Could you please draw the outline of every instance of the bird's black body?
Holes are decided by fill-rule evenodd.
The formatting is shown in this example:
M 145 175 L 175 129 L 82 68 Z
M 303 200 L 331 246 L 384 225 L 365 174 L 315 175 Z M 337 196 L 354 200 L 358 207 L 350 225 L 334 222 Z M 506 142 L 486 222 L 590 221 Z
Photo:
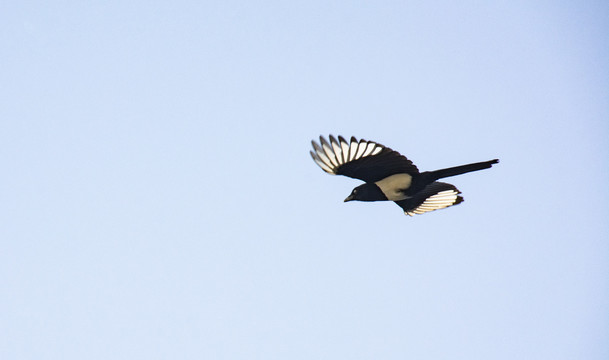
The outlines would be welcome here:
M 353 189 L 351 193 L 345 200 L 345 202 L 354 200 L 361 201 L 385 201 L 389 199 L 386 196 L 378 186 L 374 183 L 365 183 Z
M 459 190 L 451 184 L 435 181 L 440 179 L 489 168 L 499 162 L 497 159 L 427 172 L 420 172 L 412 162 L 397 152 L 377 143 L 364 140 L 357 141 L 353 136 L 349 143 L 339 135 L 338 141 L 331 135 L 328 141 L 320 136 L 320 144 L 312 142 L 314 151 L 310 151 L 312 158 L 323 170 L 331 174 L 347 176 L 365 181 L 365 183 L 355 188 L 345 201 L 393 201 L 401 207 L 407 215 L 420 214 L 458 204 L 463 201 Z

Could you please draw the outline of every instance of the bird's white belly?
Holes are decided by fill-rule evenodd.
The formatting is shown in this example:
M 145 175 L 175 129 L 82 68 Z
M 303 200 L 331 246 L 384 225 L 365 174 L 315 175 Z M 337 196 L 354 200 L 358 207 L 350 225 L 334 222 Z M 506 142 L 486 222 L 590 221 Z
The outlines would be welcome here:
M 402 192 L 410 187 L 412 180 L 412 176 L 408 174 L 402 173 L 404 174 L 397 174 L 389 176 L 375 183 L 381 190 L 384 194 L 388 200 L 395 201 L 403 200 L 407 198 Z

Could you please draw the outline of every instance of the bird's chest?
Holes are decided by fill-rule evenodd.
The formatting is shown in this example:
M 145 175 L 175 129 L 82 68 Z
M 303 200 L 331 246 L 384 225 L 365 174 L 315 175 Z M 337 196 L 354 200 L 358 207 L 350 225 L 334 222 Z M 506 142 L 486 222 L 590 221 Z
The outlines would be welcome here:
M 380 180 L 375 183 L 381 190 L 387 199 L 393 201 L 397 201 L 406 199 L 405 191 L 411 186 L 412 180 L 412 176 L 408 174 L 402 173 L 404 174 L 398 174 L 392 175 Z

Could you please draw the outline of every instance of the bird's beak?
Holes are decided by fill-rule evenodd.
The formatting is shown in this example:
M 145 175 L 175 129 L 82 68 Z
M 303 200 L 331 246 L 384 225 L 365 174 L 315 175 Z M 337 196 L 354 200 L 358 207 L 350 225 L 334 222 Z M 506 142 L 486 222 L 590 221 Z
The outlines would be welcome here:
M 343 201 L 346 202 L 354 200 L 354 199 L 353 195 L 350 195 Z

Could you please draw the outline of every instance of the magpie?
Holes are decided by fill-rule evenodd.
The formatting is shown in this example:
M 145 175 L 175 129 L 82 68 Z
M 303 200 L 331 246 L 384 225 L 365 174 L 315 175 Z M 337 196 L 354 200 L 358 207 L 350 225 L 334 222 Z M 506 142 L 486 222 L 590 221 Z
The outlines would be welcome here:
M 378 143 L 362 139 L 358 141 L 354 136 L 348 142 L 340 135 L 337 140 L 334 136 L 330 135 L 329 141 L 320 135 L 320 143 L 312 141 L 313 151 L 309 152 L 313 159 L 322 170 L 333 175 L 343 175 L 364 181 L 365 183 L 353 189 L 351 193 L 344 201 L 392 201 L 402 208 L 405 214 L 411 216 L 445 208 L 463 202 L 461 192 L 453 185 L 435 180 L 475 171 L 486 169 L 499 162 L 498 159 L 464 165 L 433 171 L 419 172 L 418 168 L 408 159 L 396 151 Z

